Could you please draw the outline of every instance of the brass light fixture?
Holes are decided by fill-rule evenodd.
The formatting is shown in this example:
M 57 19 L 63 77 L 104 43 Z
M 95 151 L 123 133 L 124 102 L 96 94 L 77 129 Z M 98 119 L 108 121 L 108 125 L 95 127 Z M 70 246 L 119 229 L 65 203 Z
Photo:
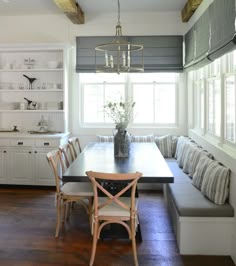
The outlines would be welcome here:
M 125 72 L 144 72 L 143 53 L 143 45 L 139 44 L 134 44 L 128 41 L 122 35 L 122 29 L 120 21 L 120 4 L 119 0 L 118 1 L 118 21 L 116 27 L 116 34 L 113 40 L 109 43 L 101 44 L 95 47 L 95 58 L 96 72 L 101 73 L 117 73 L 119 74 Z

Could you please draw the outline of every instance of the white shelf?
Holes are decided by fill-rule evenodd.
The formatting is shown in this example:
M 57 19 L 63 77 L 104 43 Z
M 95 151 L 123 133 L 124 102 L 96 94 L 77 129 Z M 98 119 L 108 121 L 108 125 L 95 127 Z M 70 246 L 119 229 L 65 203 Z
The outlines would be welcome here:
M 41 109 L 37 110 L 22 110 L 18 109 L 16 110 L 0 110 L 0 113 L 56 113 L 54 112 L 58 113 L 62 113 L 65 111 L 63 110 L 39 110 Z
M 63 89 L 39 89 L 41 90 L 37 89 L 31 89 L 33 90 L 25 89 L 20 90 L 22 89 L 0 89 L 0 92 L 23 92 L 21 93 L 26 92 L 38 92 L 36 93 L 41 92 L 63 92 Z
M 67 126 L 66 121 L 67 106 L 65 103 L 65 98 L 67 91 L 67 86 L 65 76 L 67 57 L 65 52 L 66 46 L 62 45 L 45 45 L 41 44 L 33 45 L 16 45 L 18 44 L 10 46 L 0 46 L 0 114 L 1 116 L 0 127 L 11 127 L 12 124 L 17 124 L 21 128 L 28 130 L 34 127 L 41 118 L 41 115 L 45 115 L 45 119 L 51 123 L 52 127 L 60 131 L 64 131 Z M 38 106 L 43 109 L 29 110 L 25 109 L 28 103 L 23 99 L 24 97 L 39 104 Z M 30 88 L 29 82 L 23 74 L 27 75 L 30 78 L 35 78 L 36 80 Z M 59 62 L 54 69 L 47 64 L 51 61 Z M 61 110 L 60 107 L 66 107 L 65 109 Z M 20 108 L 24 103 L 24 108 L 20 109 Z M 34 64 L 29 64 L 34 61 Z
M 39 69 L 0 69 L 0 72 L 51 72 L 64 71 L 64 69 L 62 68 L 51 69 L 47 68 L 41 68 Z

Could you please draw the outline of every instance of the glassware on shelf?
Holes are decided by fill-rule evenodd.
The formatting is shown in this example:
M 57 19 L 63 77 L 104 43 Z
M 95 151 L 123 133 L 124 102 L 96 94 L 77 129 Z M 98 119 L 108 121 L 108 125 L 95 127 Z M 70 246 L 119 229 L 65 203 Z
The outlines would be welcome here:
M 32 69 L 36 62 L 34 59 L 30 58 L 26 59 L 24 59 L 24 63 L 27 67 L 28 69 Z
M 47 84 L 44 82 L 43 81 L 41 88 L 42 89 L 44 90 L 47 89 Z
M 40 90 L 41 88 L 41 83 L 39 79 L 37 79 L 35 85 L 33 89 Z
M 19 83 L 18 86 L 19 91 L 20 90 L 24 90 L 25 88 L 24 83 Z

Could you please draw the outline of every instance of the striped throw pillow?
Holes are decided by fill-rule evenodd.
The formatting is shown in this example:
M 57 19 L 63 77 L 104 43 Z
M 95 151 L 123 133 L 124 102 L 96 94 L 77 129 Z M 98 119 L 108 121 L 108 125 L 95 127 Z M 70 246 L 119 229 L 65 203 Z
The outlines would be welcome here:
M 166 136 L 155 137 L 155 140 L 156 144 L 158 147 L 163 156 L 163 157 L 167 158 L 171 158 L 172 156 L 172 136 L 170 135 L 164 135 Z
M 176 153 L 177 144 L 178 140 L 178 136 L 172 136 L 172 157 L 174 157 Z
M 191 160 L 194 151 L 195 149 L 199 149 L 199 148 L 196 143 L 189 143 L 186 148 L 185 151 L 185 152 L 183 160 L 183 172 L 189 174 L 190 170 L 191 172 L 192 164 L 192 158 Z
M 179 151 L 179 154 L 177 158 L 177 163 L 180 168 L 183 168 L 184 162 L 184 161 L 186 157 L 185 155 L 187 151 L 190 144 L 190 142 L 184 142 L 181 147 Z
M 202 194 L 212 201 L 216 204 L 220 205 L 224 204 L 227 199 L 229 195 L 230 170 L 230 169 L 219 164 L 219 162 L 215 161 L 213 163 L 209 165 L 204 175 L 202 183 L 201 190 Z
M 183 145 L 187 142 L 190 142 L 190 138 L 184 136 L 180 136 L 177 141 L 176 152 L 174 158 L 177 159 L 178 159 L 178 158 L 182 153 L 182 149 Z
M 202 183 L 204 175 L 206 171 L 209 167 L 214 161 L 206 156 L 201 156 L 201 157 L 197 164 L 194 174 L 193 173 L 192 183 L 194 186 L 201 190 Z
M 100 142 L 114 142 L 114 136 L 109 136 L 101 135 L 97 135 L 97 140 Z
M 134 142 L 154 142 L 154 135 L 150 135 L 138 136 L 135 135 L 131 137 L 131 141 Z
M 196 167 L 201 157 L 204 156 L 204 157 L 206 156 L 212 159 L 211 154 L 201 148 L 197 148 L 195 149 L 194 149 L 189 159 L 191 160 L 191 164 L 189 168 L 189 176 L 192 178 L 196 169 Z

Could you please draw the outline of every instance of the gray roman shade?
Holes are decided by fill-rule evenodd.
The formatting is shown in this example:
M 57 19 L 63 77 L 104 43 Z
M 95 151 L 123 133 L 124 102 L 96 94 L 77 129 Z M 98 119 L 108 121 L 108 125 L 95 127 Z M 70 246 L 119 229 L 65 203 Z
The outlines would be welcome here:
M 169 71 L 174 72 L 179 72 L 183 71 L 183 59 L 182 50 L 183 40 L 183 36 L 134 36 L 130 37 L 126 36 L 125 38 L 132 43 L 143 44 L 144 48 L 144 72 L 167 72 Z M 83 73 L 95 72 L 95 47 L 99 44 L 110 42 L 113 40 L 113 37 L 76 37 L 76 46 L 76 72 L 80 73 L 85 72 Z M 104 64 L 104 57 L 100 56 L 98 64 Z M 132 57 L 133 62 L 135 65 L 135 57 Z
M 88 73 L 95 72 L 95 47 L 100 44 L 104 43 L 111 42 L 113 38 L 111 37 L 77 37 L 76 40 L 76 72 L 83 73 Z M 99 61 L 102 60 L 99 63 L 103 63 L 104 58 L 98 59 Z
M 185 43 L 185 62 L 184 67 L 188 70 L 196 69 L 202 67 L 223 55 L 228 52 L 236 48 L 235 21 L 235 0 L 214 0 L 208 8 L 188 32 L 184 35 Z
M 210 33 L 210 20 L 209 9 L 207 9 L 202 15 L 196 23 L 195 25 L 196 39 L 196 50 L 195 59 L 198 63 L 199 62 L 204 58 L 207 57 L 210 49 L 210 43 L 209 39 Z
M 209 9 L 207 9 L 198 20 L 194 25 L 187 33 L 185 36 L 185 66 L 183 66 L 189 70 L 190 70 L 202 67 L 211 62 L 208 56 L 210 48 L 210 15 Z
M 210 59 L 214 60 L 215 59 L 234 49 L 235 47 L 235 0 L 214 0 L 214 2 L 210 5 L 211 27 L 210 50 L 209 55 Z
M 195 27 L 193 26 L 186 34 L 184 37 L 185 43 L 185 65 L 189 65 L 194 61 L 195 57 Z

